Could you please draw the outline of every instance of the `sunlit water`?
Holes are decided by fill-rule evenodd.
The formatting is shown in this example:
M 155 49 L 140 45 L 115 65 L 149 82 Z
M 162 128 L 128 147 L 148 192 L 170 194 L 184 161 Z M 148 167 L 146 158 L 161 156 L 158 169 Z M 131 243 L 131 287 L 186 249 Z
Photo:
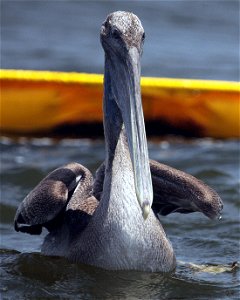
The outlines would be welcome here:
M 230 265 L 239 259 L 239 172 L 238 168 L 239 158 L 239 141 L 213 141 L 209 139 L 195 140 L 161 140 L 149 142 L 150 157 L 157 160 L 190 173 L 203 180 L 217 190 L 224 202 L 224 208 L 221 221 L 213 221 L 198 213 L 188 215 L 174 214 L 165 217 L 161 217 L 161 221 L 174 247 L 178 262 L 176 273 L 166 275 L 127 271 L 119 272 L 111 272 L 92 267 L 73 264 L 62 258 L 45 257 L 40 254 L 40 248 L 43 236 L 30 236 L 26 234 L 16 233 L 13 228 L 13 219 L 17 206 L 27 193 L 51 170 L 70 161 L 76 161 L 82 163 L 94 172 L 104 158 L 104 144 L 102 140 L 97 141 L 70 139 L 57 140 L 45 139 L 28 139 L 22 138 L 17 141 L 2 137 L 1 144 L 2 155 L 1 174 L 2 193 L 1 198 L 1 292 L 3 299 L 14 299 L 17 294 L 18 299 L 41 298 L 48 298 L 111 299 L 237 299 L 239 294 L 239 267 L 231 271 Z M 215 273 L 207 269 L 202 271 L 195 268 L 189 264 L 204 265 L 216 265 Z

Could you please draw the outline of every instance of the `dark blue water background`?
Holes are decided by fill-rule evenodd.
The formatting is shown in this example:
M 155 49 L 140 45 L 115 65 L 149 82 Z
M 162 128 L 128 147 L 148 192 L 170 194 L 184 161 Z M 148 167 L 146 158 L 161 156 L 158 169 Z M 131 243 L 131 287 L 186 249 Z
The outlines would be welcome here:
M 138 15 L 141 20 L 146 32 L 146 39 L 142 64 L 142 73 L 146 76 L 176 77 L 233 80 L 239 80 L 239 1 L 223 1 L 207 0 L 187 1 L 79 1 L 13 1 L 2 0 L 1 5 L 2 9 L 1 34 L 1 68 L 38 69 L 91 72 L 103 73 L 103 51 L 100 46 L 99 37 L 100 26 L 110 12 L 117 10 L 124 10 L 131 11 Z

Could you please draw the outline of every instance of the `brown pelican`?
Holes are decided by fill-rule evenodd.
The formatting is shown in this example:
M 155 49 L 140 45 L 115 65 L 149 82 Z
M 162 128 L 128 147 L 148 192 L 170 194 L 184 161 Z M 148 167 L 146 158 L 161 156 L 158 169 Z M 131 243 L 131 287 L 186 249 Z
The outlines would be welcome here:
M 77 163 L 71 163 L 53 171 L 36 186 L 26 197 L 20 205 L 15 215 L 15 230 L 34 234 L 40 234 L 44 226 L 49 232 L 42 245 L 42 254 L 66 257 L 72 261 L 88 264 L 112 270 L 129 269 L 148 271 L 160 271 L 167 272 L 175 269 L 176 261 L 173 249 L 162 227 L 157 215 L 166 215 L 174 212 L 187 213 L 196 211 L 201 212 L 210 218 L 218 217 L 222 209 L 222 201 L 214 190 L 192 176 L 180 171 L 154 161 L 149 161 L 141 100 L 140 83 L 140 60 L 145 34 L 140 21 L 133 13 L 117 11 L 109 15 L 101 28 L 101 41 L 105 54 L 104 95 L 103 105 L 104 113 L 104 124 L 106 151 L 105 161 L 97 171 L 94 179 L 89 170 Z

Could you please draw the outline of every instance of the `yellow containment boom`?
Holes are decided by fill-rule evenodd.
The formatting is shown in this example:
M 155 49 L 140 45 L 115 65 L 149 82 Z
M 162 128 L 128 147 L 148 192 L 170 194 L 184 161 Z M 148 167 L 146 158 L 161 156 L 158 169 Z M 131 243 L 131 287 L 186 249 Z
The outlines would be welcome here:
M 1 96 L 1 133 L 6 134 L 17 134 L 21 135 L 41 133 L 49 133 L 55 129 L 64 125 L 75 125 L 84 126 L 84 124 L 98 123 L 102 122 L 103 75 L 94 74 L 17 70 L 0 70 Z M 162 128 L 174 129 L 178 132 L 186 132 L 194 136 L 221 138 L 240 137 L 240 83 L 236 82 L 201 80 L 157 78 L 143 77 L 141 81 L 142 95 L 145 121 L 148 126 L 153 125 L 155 134 L 163 132 Z

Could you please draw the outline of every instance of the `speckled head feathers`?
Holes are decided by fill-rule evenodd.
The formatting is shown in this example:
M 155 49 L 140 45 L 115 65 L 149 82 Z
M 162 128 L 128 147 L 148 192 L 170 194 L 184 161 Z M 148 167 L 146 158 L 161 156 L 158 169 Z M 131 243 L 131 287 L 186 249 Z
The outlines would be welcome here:
M 124 42 L 126 48 L 135 47 L 140 49 L 145 36 L 143 28 L 141 22 L 137 16 L 130 12 L 116 11 L 116 12 L 109 14 L 107 18 L 103 24 L 101 28 L 101 40 L 103 44 L 107 40 L 115 40 Z

